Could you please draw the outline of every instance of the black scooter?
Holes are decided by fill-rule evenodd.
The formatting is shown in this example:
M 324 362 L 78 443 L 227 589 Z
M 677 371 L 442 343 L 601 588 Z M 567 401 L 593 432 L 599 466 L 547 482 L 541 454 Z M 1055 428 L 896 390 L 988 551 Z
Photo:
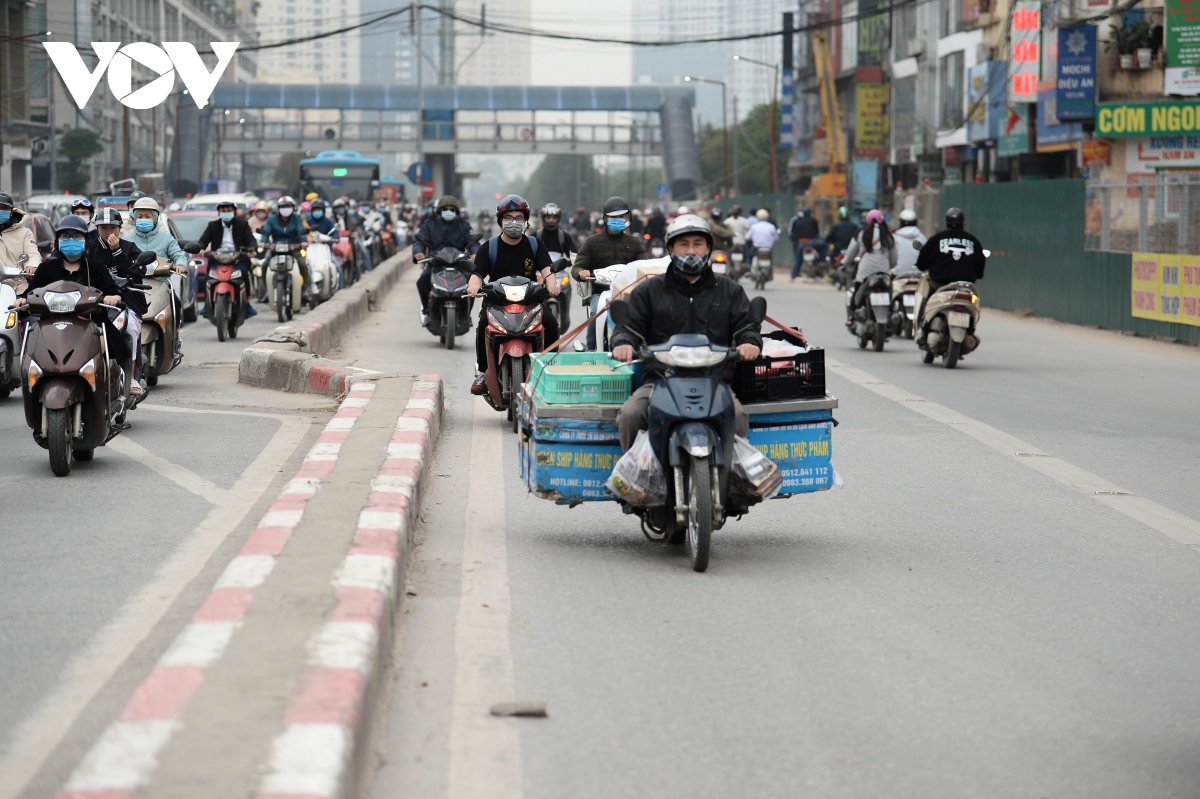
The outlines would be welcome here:
M 874 273 L 865 279 L 866 288 L 862 304 L 851 309 L 852 324 L 848 329 L 851 334 L 857 337 L 860 348 L 864 348 L 873 343 L 874 352 L 882 352 L 887 339 L 899 332 L 902 322 L 898 314 L 893 315 L 891 286 L 892 276 L 888 273 Z M 852 287 L 848 292 L 848 302 L 853 303 L 855 291 Z
M 708 565 L 712 531 L 722 527 L 727 517 L 745 513 L 749 508 L 730 506 L 729 477 L 734 457 L 735 422 L 734 396 L 728 382 L 739 355 L 736 349 L 713 344 L 703 335 L 683 334 L 672 336 L 666 343 L 642 347 L 639 358 L 647 374 L 656 376 L 649 407 L 648 436 L 656 456 L 667 472 L 667 498 L 662 506 L 643 508 L 624 505 L 625 511 L 641 515 L 644 533 L 652 540 L 687 544 L 694 571 L 704 572 Z M 630 314 L 627 302 L 618 299 L 608 309 L 617 326 L 628 330 Z M 759 325 L 766 317 L 767 302 L 760 296 L 750 301 L 750 320 Z

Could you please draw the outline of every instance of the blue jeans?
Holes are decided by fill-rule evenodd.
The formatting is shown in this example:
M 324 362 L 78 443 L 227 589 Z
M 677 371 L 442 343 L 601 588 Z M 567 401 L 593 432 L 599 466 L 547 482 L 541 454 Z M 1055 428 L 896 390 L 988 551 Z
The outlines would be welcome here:
M 794 263 L 791 276 L 793 280 L 799 276 L 802 263 L 802 253 L 804 248 L 810 246 L 817 251 L 819 258 L 825 258 L 829 247 L 828 243 L 819 239 L 806 240 L 802 239 L 797 242 L 794 255 Z

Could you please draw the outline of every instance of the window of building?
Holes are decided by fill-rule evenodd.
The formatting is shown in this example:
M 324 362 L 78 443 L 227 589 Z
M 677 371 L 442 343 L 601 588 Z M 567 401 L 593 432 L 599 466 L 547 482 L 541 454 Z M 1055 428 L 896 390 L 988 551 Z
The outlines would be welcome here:
M 941 0 L 941 17 L 942 23 L 941 36 L 945 36 L 964 31 L 964 25 L 963 4 L 962 0 Z
M 939 61 L 939 102 L 940 106 L 939 127 L 944 130 L 955 130 L 963 124 L 964 87 L 964 51 L 958 51 L 942 57 Z
M 916 76 L 892 81 L 892 147 L 897 148 L 907 147 L 913 144 L 915 127 L 917 123 L 916 116 Z
M 893 44 L 895 51 L 896 60 L 907 58 L 915 54 L 912 44 L 917 37 L 917 8 L 915 4 L 907 4 L 894 10 L 893 37 Z

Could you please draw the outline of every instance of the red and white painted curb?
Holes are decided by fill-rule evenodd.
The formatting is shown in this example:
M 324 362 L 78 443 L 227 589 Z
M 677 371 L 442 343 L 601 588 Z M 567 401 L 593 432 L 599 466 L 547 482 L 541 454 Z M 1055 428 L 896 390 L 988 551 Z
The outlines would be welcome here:
M 125 799 L 148 782 L 157 766 L 159 754 L 179 728 L 190 701 L 203 682 L 206 670 L 222 658 L 233 636 L 240 627 L 253 600 L 255 589 L 265 581 L 320 484 L 333 468 L 342 445 L 375 391 L 374 383 L 362 382 L 351 385 L 348 395 L 308 453 L 296 475 L 290 480 L 235 558 L 227 566 L 203 604 L 184 628 L 76 769 L 59 795 L 59 799 Z
M 361 765 L 368 748 L 370 704 L 374 689 L 378 688 L 390 645 L 393 617 L 400 597 L 411 530 L 419 511 L 423 473 L 431 458 L 441 423 L 442 385 L 438 376 L 420 375 L 389 442 L 386 460 L 373 482 L 368 504 L 360 513 L 354 542 L 333 580 L 336 604 L 309 642 L 307 668 L 293 694 L 285 714 L 285 729 L 273 742 L 266 772 L 254 799 L 316 799 L 346 795 L 356 776 L 355 763 Z

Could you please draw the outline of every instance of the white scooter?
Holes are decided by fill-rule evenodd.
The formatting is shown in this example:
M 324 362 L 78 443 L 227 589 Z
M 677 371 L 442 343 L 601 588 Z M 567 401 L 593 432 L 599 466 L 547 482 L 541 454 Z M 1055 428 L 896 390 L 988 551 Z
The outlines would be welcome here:
M 21 254 L 16 265 L 0 265 L 0 399 L 5 397 L 21 386 L 20 347 L 20 326 L 17 313 L 14 307 L 18 291 L 24 291 L 26 283 L 24 275 L 24 267 L 28 260 L 28 255 Z
M 331 298 L 338 288 L 339 268 L 334 260 L 331 245 L 339 239 L 324 234 L 312 232 L 312 242 L 308 244 L 306 251 L 306 260 L 313 283 L 309 302 L 310 310 Z

